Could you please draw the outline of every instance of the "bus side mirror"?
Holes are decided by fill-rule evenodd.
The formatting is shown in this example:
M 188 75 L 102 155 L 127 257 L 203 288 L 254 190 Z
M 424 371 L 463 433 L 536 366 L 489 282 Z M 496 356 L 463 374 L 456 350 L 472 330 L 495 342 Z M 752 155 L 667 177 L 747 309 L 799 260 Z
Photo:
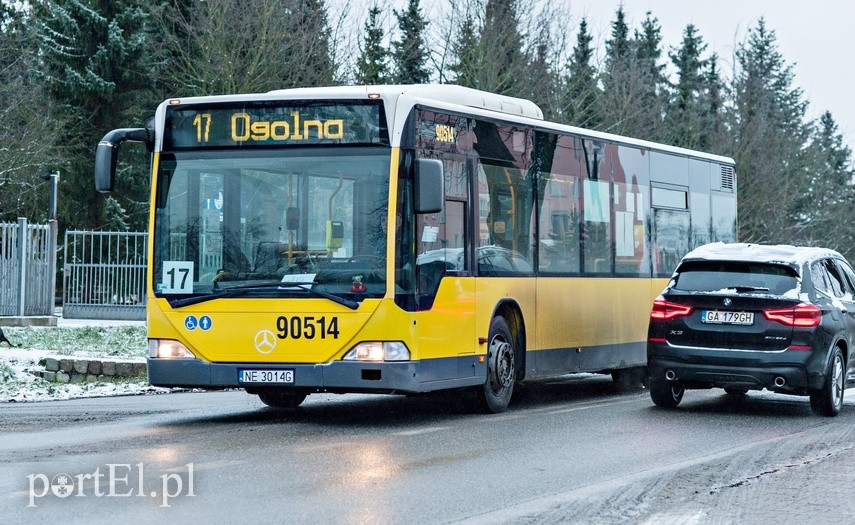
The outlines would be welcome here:
M 153 140 L 152 133 L 147 128 L 123 128 L 108 132 L 99 143 L 96 150 L 95 169 L 95 182 L 96 190 L 102 193 L 108 193 L 112 191 L 114 186 L 118 151 L 119 146 L 125 141 L 144 142 L 150 151 L 153 146 Z
M 437 213 L 441 211 L 443 207 L 444 192 L 443 185 L 444 178 L 443 173 L 443 166 L 441 161 L 434 159 L 417 159 L 415 167 L 415 213 L 420 214 Z

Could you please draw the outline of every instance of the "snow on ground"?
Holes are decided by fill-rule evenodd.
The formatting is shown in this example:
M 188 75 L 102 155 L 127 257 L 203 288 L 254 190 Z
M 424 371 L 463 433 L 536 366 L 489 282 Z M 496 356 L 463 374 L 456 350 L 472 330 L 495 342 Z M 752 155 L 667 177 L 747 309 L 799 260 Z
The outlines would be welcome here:
M 138 361 L 143 359 L 147 352 L 144 322 L 65 321 L 60 319 L 57 327 L 4 327 L 3 331 L 16 347 L 0 346 L 0 402 L 21 402 L 59 400 L 86 397 L 167 393 L 172 390 L 149 386 L 144 378 L 115 381 L 97 381 L 77 383 L 61 383 L 47 381 L 32 373 L 45 370 L 38 362 L 45 357 L 65 358 L 73 357 L 106 359 L 116 361 L 131 360 Z

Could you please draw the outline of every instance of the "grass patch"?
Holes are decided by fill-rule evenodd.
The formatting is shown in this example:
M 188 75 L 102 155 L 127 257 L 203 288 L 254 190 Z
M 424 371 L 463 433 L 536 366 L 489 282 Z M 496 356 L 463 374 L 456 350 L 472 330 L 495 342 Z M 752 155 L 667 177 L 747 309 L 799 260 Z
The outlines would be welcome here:
M 88 326 L 84 327 L 4 327 L 4 332 L 16 347 L 26 349 L 42 350 L 62 355 L 81 355 L 111 357 L 145 357 L 147 353 L 146 328 L 138 326 L 95 327 Z

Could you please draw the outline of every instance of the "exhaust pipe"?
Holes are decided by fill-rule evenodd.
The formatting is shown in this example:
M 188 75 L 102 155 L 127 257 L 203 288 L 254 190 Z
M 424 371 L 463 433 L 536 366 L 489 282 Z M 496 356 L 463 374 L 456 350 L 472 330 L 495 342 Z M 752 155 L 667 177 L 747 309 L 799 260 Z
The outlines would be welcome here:
M 676 379 L 676 375 L 674 371 L 669 369 L 665 372 L 665 376 L 666 380 L 671 381 L 672 381 Z
M 779 388 L 783 387 L 786 383 L 785 378 L 781 376 L 777 376 L 774 380 L 774 385 Z

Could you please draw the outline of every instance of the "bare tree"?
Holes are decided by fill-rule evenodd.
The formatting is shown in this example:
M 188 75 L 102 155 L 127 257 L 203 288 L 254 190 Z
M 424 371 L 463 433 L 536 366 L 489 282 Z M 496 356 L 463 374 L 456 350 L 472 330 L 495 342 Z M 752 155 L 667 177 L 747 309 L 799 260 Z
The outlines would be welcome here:
M 327 85 L 333 83 L 337 66 L 333 62 L 330 46 L 330 30 L 324 5 L 319 0 L 262 0 L 251 2 L 236 0 L 211 0 L 204 2 L 192 2 L 192 8 L 180 0 L 176 0 L 171 7 L 159 10 L 159 19 L 163 28 L 162 60 L 169 62 L 169 67 L 164 68 L 174 89 L 192 95 L 255 92 L 298 86 Z

